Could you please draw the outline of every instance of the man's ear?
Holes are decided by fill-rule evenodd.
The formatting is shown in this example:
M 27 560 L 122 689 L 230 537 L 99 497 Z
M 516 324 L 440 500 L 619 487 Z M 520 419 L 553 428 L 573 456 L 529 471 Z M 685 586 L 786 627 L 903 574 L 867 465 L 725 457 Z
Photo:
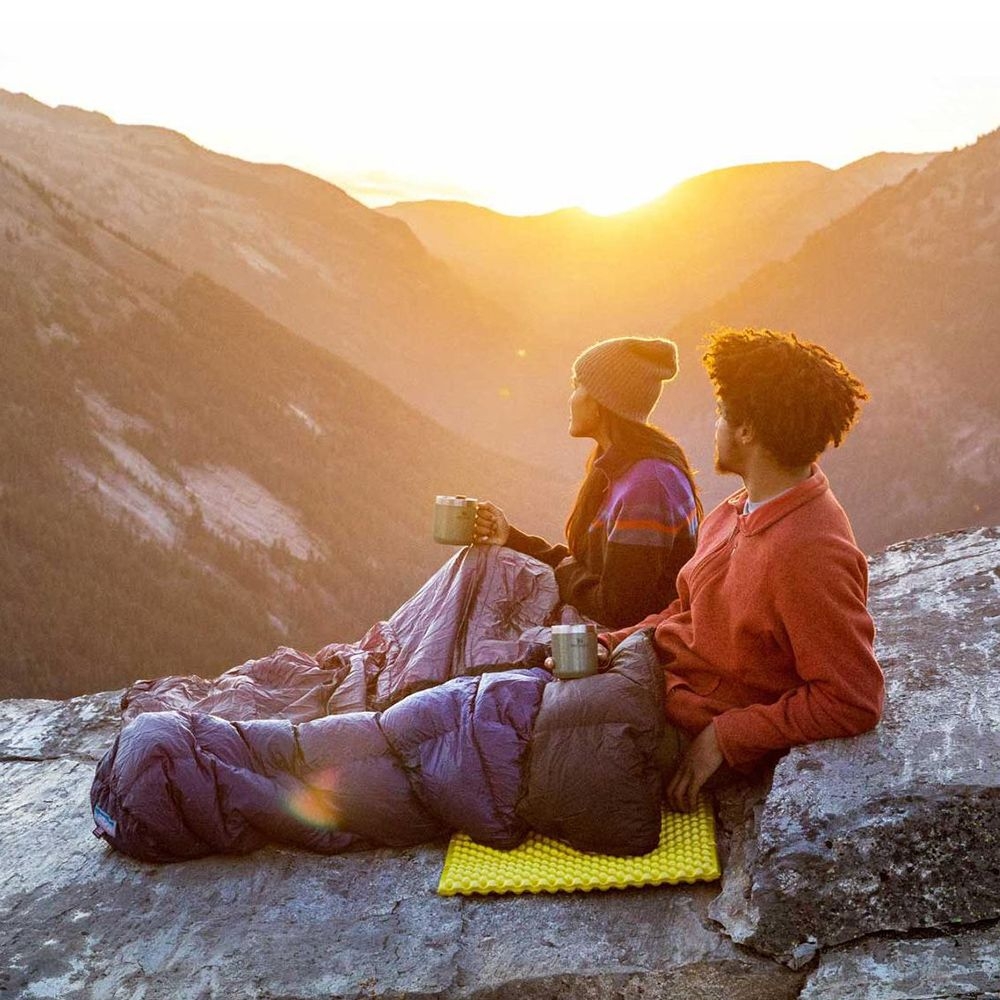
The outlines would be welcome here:
M 755 440 L 755 433 L 751 424 L 744 423 L 737 426 L 734 430 L 735 436 L 741 445 L 751 445 Z

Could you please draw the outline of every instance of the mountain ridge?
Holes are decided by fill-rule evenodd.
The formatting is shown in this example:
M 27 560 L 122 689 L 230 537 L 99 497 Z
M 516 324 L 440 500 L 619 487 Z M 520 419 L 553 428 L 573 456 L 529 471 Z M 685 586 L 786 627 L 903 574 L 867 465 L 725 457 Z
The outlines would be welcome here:
M 868 384 L 873 397 L 842 451 L 834 451 L 825 461 L 836 475 L 835 486 L 846 507 L 862 524 L 866 545 L 876 546 L 898 539 L 919 524 L 919 534 L 973 526 L 998 518 L 996 469 L 1000 468 L 1000 421 L 992 372 L 1000 362 L 1000 345 L 995 320 L 1000 308 L 1000 214 L 1000 133 L 998 129 L 965 148 L 939 156 L 925 168 L 878 192 L 807 239 L 795 257 L 765 266 L 710 307 L 686 317 L 670 331 L 685 349 L 694 351 L 705 331 L 719 325 L 762 326 L 795 331 L 804 339 L 818 341 L 842 358 Z M 685 396 L 685 407 L 696 408 L 711 403 L 706 386 Z
M 446 264 L 429 255 L 407 226 L 369 210 L 330 183 L 286 165 L 252 164 L 199 147 L 181 135 L 149 126 L 121 126 L 95 112 L 66 115 L 33 100 L 0 92 L 0 138 L 6 159 L 39 179 L 49 191 L 67 198 L 90 216 L 113 221 L 116 230 L 188 271 L 199 270 L 255 305 L 265 314 L 367 372 L 442 424 L 478 425 L 482 438 L 490 436 L 487 423 L 452 392 L 456 370 L 472 394 L 497 397 L 529 366 L 518 354 L 518 332 L 506 311 L 464 285 Z
M 587 335 L 600 336 L 600 324 L 644 326 L 654 321 L 661 327 L 713 299 L 765 263 L 793 252 L 807 235 L 866 197 L 878 186 L 894 182 L 908 170 L 923 167 L 935 155 L 877 153 L 835 170 L 807 161 L 780 161 L 723 168 L 685 179 L 654 200 L 615 216 L 594 216 L 574 208 L 535 216 L 515 217 L 455 201 L 399 203 L 379 210 L 382 214 L 407 221 L 431 251 L 448 261 L 488 296 L 511 303 L 533 327 L 574 316 L 574 296 L 584 294 L 595 316 Z M 694 251 L 700 254 L 694 270 L 684 262 Z M 566 259 L 562 269 L 552 259 L 557 253 Z M 765 231 L 776 224 L 782 228 L 777 234 Z M 574 345 L 584 346 L 578 334 Z

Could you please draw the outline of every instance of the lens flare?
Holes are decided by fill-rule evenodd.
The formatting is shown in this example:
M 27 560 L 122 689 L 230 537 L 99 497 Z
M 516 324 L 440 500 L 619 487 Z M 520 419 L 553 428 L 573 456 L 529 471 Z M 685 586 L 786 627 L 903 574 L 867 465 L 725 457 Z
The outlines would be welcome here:
M 315 828 L 333 830 L 338 829 L 340 818 L 334 806 L 337 774 L 332 768 L 306 776 L 300 787 L 289 792 L 286 799 L 286 807 L 290 814 L 300 821 Z

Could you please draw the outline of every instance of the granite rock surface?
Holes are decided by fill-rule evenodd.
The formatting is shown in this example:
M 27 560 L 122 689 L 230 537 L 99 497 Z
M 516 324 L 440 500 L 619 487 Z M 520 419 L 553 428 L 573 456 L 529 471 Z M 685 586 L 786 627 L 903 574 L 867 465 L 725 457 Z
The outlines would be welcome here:
M 801 994 L 801 1000 L 895 1000 L 902 997 L 906 1000 L 996 1000 L 1000 997 L 1000 926 L 994 924 L 932 937 L 918 935 L 908 939 L 874 938 L 824 954 Z
M 766 800 L 756 806 L 735 838 L 733 859 L 711 913 L 735 940 L 799 967 L 812 959 L 818 950 L 872 933 L 975 923 L 1000 918 L 1000 690 L 995 669 L 1000 658 L 1000 530 L 983 528 L 897 544 L 873 559 L 870 605 L 878 628 L 877 651 L 887 679 L 886 714 L 877 729 L 856 739 L 828 741 L 792 750 L 778 765 Z
M 325 857 L 279 848 L 176 865 L 146 865 L 116 854 L 91 835 L 88 794 L 94 767 L 118 728 L 116 692 L 63 701 L 0 701 L 0 998 L 302 998 L 635 998 L 677 996 L 734 1000 L 917 1000 L 1000 997 L 1000 858 L 997 853 L 999 691 L 990 671 L 1000 645 L 1000 529 L 981 529 L 896 545 L 872 561 L 872 603 L 889 690 L 885 722 L 871 735 L 792 751 L 777 767 L 772 783 L 731 789 L 718 796 L 723 883 L 575 894 L 443 898 L 435 893 L 446 845 Z

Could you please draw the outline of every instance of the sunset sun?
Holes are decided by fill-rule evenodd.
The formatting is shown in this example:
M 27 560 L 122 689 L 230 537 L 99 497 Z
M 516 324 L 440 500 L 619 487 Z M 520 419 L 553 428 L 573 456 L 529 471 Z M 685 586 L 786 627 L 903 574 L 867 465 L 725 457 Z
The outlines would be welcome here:
M 591 189 L 577 200 L 579 207 L 595 216 L 613 216 L 641 206 L 663 194 L 666 187 L 670 187 L 670 181 L 661 179 L 642 185 L 631 183 L 624 185 L 608 182 L 602 187 L 602 178 L 596 178 Z

